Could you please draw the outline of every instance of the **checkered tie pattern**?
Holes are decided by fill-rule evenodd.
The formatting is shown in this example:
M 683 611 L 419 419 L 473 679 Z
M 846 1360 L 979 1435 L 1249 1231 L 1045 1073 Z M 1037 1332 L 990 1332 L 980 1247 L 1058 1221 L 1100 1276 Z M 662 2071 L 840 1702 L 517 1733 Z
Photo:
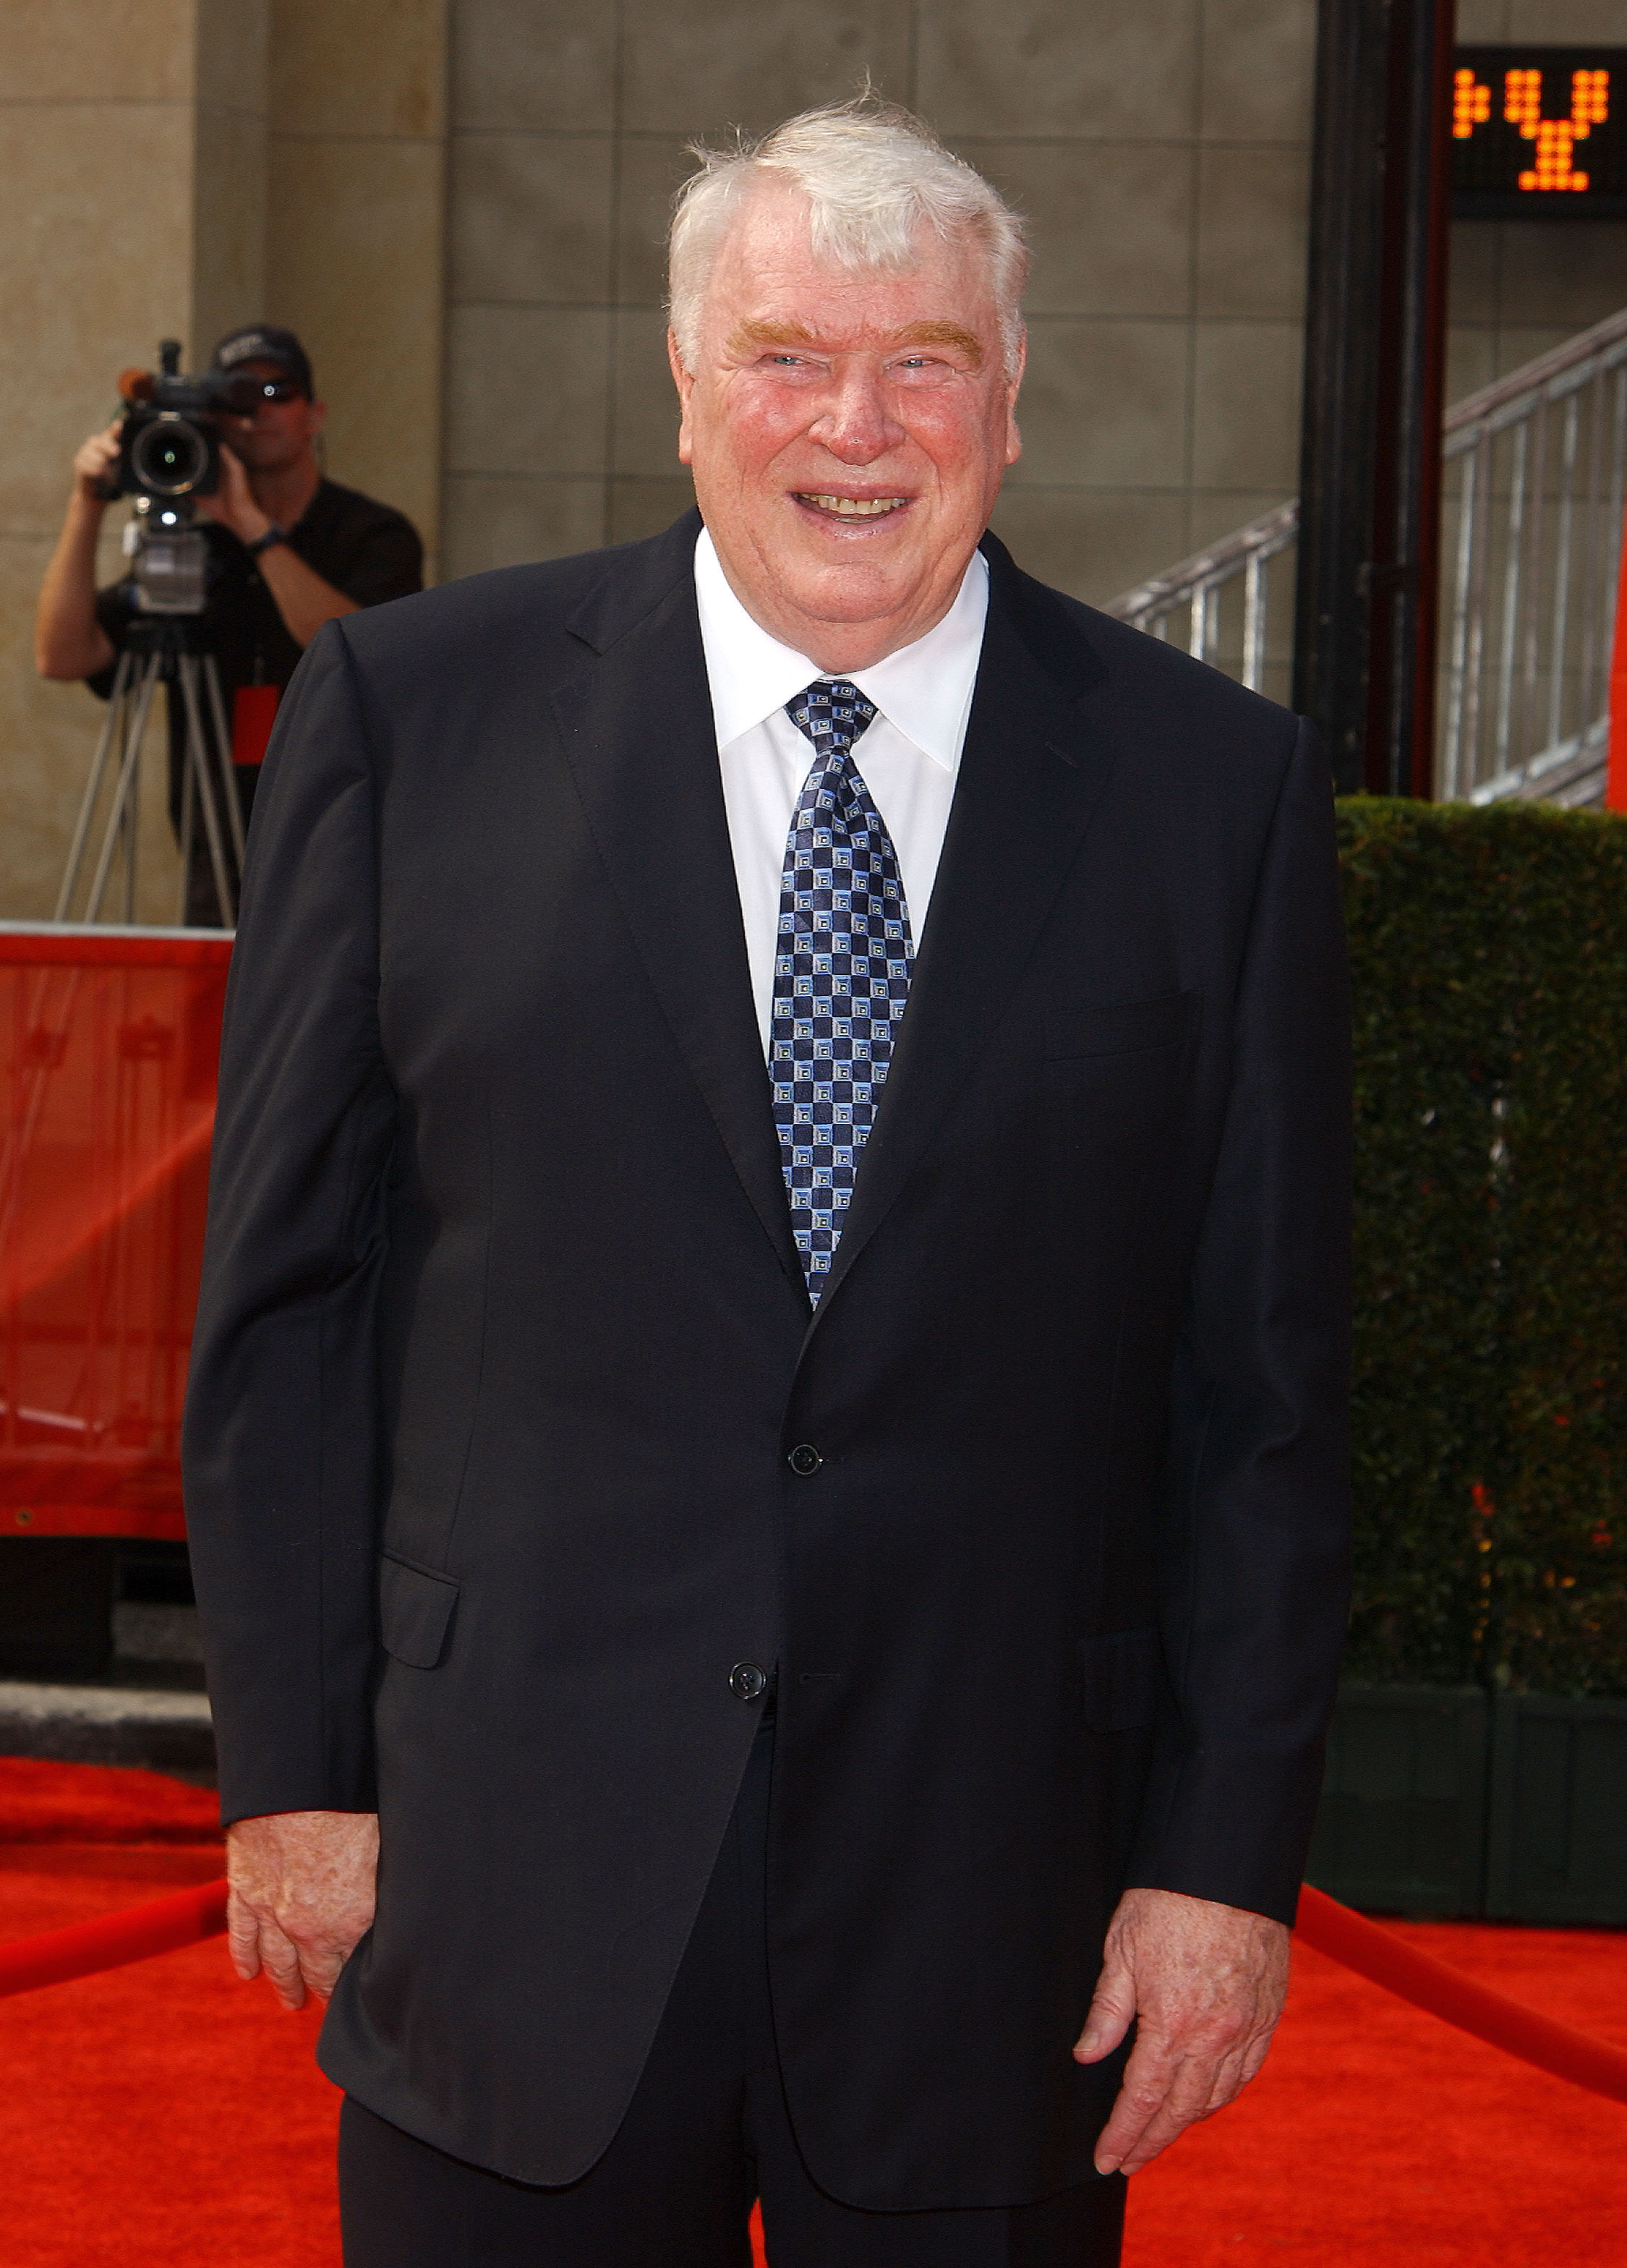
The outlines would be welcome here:
M 769 1046 L 773 1104 L 796 1241 L 814 1306 L 824 1288 L 851 1197 L 857 1165 L 873 1122 L 908 998 L 913 960 L 910 924 L 894 848 L 853 757 L 853 746 L 878 713 L 853 684 L 821 678 L 786 704 L 786 711 L 816 751 L 791 820 L 783 872 Z

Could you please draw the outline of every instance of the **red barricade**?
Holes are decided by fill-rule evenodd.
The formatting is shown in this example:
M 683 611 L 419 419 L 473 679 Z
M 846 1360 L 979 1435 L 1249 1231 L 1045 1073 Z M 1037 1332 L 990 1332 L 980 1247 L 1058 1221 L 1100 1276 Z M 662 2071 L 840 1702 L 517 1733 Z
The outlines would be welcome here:
M 1302 1887 L 1297 1927 L 1299 1938 L 1383 1988 L 1528 2063 L 1596 2094 L 1627 2103 L 1627 2051 L 1551 2020 L 1481 1984 L 1307 1885 Z M 226 1927 L 227 1884 L 223 1879 L 120 1912 L 0 1948 L 0 1998 L 74 1979 L 158 1955 L 219 1933 Z
M 1479 1984 L 1306 1883 L 1301 1889 L 1296 1926 L 1299 1939 L 1382 1988 L 1512 2055 L 1593 2092 L 1627 2104 L 1627 2051 L 1570 2029 Z
M 166 1953 L 223 1933 L 225 1927 L 227 1885 L 224 1878 L 86 1923 L 79 1924 L 0 1947 L 0 1998 L 83 1977 Z
M 0 1535 L 182 1537 L 179 1432 L 200 1265 L 223 1002 L 232 940 L 222 936 L 8 926 L 0 930 L 0 1025 L 6 1071 L 5 1117 L 0 1134 Z

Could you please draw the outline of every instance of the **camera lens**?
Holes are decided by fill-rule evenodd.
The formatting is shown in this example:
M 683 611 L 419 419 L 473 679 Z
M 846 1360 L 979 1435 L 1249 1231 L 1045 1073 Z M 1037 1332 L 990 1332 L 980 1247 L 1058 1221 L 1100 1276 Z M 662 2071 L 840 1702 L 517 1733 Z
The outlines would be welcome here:
M 142 488 L 155 497 L 171 497 L 187 494 L 204 477 L 210 460 L 207 438 L 196 426 L 179 416 L 162 417 L 145 428 L 136 437 L 130 453 L 131 468 Z

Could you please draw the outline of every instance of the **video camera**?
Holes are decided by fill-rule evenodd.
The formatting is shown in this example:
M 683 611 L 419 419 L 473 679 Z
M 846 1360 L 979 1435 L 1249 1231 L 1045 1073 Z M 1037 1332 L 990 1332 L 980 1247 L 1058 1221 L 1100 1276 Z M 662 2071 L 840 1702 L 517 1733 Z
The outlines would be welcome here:
M 160 343 L 160 372 L 126 371 L 120 378 L 120 394 L 128 406 L 121 432 L 115 495 L 134 495 L 170 504 L 216 491 L 220 477 L 219 418 L 224 415 L 247 416 L 253 413 L 261 390 L 255 380 L 243 372 L 212 372 L 193 378 L 179 373 L 180 342 L 167 339 Z
M 139 615 L 196 616 L 206 604 L 209 560 L 206 538 L 193 524 L 195 497 L 215 493 L 220 482 L 220 417 L 252 414 L 261 389 L 247 374 L 213 372 L 195 378 L 180 375 L 180 342 L 167 339 L 159 344 L 160 372 L 129 371 L 121 374 L 120 393 L 128 408 L 121 428 L 118 465 L 106 489 L 109 498 L 128 495 L 136 497 L 135 514 L 125 531 L 124 548 L 131 564 L 127 587 L 131 610 Z

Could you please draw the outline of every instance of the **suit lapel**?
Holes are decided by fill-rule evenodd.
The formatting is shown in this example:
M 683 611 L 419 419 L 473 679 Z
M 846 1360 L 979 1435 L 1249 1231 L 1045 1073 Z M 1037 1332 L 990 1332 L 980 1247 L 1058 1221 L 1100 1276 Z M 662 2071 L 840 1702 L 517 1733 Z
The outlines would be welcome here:
M 700 519 L 692 513 L 600 586 L 569 626 L 598 657 L 551 696 L 568 759 L 601 856 L 661 1006 L 778 1261 L 800 1292 L 806 1284 L 793 1240 L 750 980 L 693 583 L 693 549 Z
M 893 1204 L 996 1027 L 1074 860 L 1112 768 L 1105 750 L 1086 733 L 1076 696 L 1101 673 L 1082 637 L 1049 594 L 1019 574 L 1000 545 L 984 539 L 990 566 L 990 610 L 970 719 L 941 858 L 897 1049 L 827 1285 L 809 1329 L 811 1336 L 865 1243 Z
M 691 512 L 664 536 L 623 557 L 568 625 L 593 658 L 551 696 L 567 756 L 599 849 L 664 1012 L 783 1270 L 805 1296 L 805 1278 L 792 1234 L 750 980 L 694 589 L 692 553 L 700 518 Z M 994 538 L 984 539 L 990 568 L 990 610 L 974 703 L 949 823 L 900 1041 L 812 1336 L 864 1246 L 895 1201 L 998 1023 L 1076 856 L 1112 769 L 1107 749 L 1087 732 L 1077 696 L 1101 673 L 1082 630 L 1049 593 L 1020 575 Z

